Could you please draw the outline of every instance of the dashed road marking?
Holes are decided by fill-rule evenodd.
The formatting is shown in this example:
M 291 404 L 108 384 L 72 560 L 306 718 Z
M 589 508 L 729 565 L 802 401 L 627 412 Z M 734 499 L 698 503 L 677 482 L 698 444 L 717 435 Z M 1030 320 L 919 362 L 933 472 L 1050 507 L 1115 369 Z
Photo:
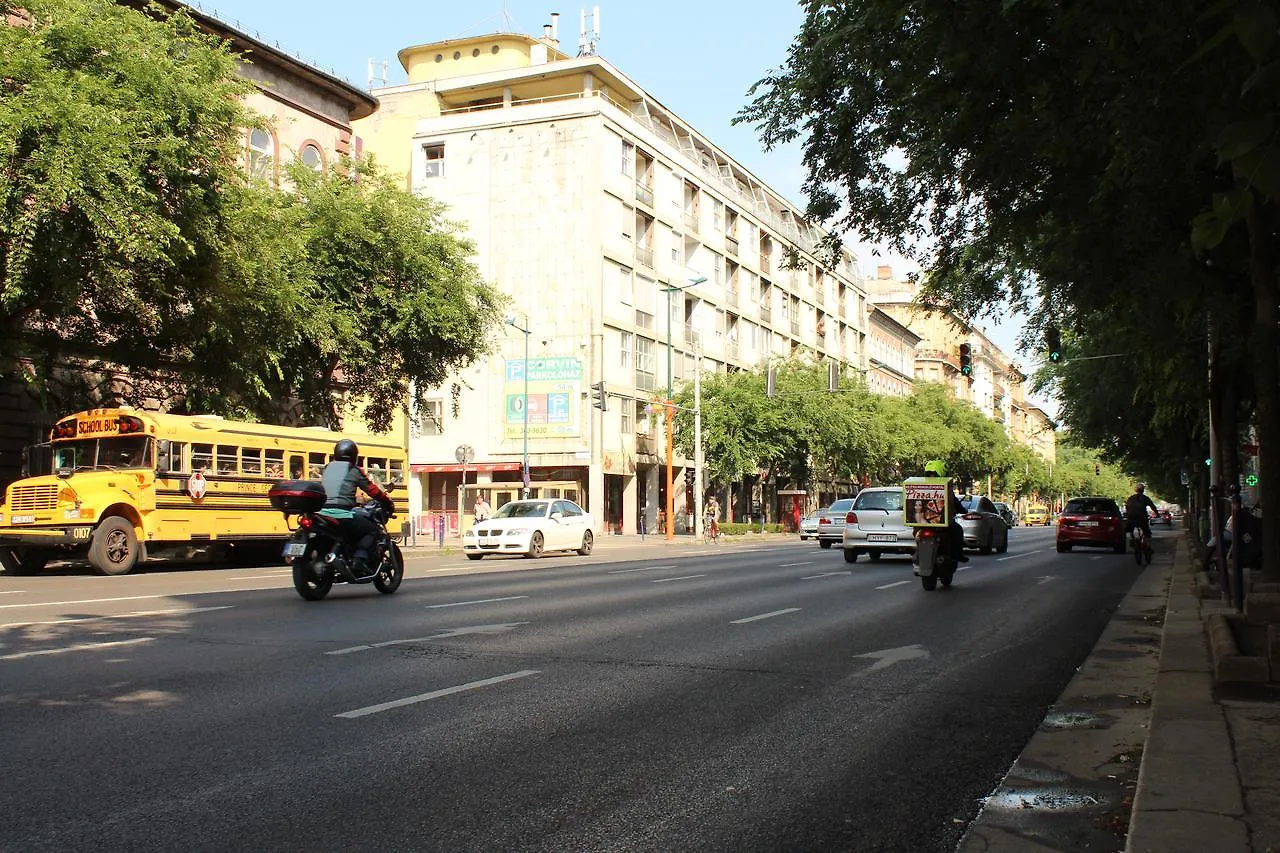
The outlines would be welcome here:
M 134 618 L 168 615 L 182 615 L 207 612 L 234 608 L 234 605 L 200 608 L 185 608 L 149 611 L 140 611 L 127 613 L 53 620 L 19 622 L 0 624 L 0 629 L 36 625 L 54 625 L 79 623 L 111 619 Z
M 617 570 L 609 571 L 608 574 L 620 574 L 640 572 L 651 571 L 656 570 L 677 568 L 674 564 L 672 565 L 650 566 L 621 570 Z
M 1003 557 L 997 558 L 997 561 L 1004 561 L 1040 553 L 1043 553 L 1045 549 L 1036 549 L 1038 550 L 1029 551 Z
M 514 596 L 480 600 L 474 600 L 432 605 L 427 605 L 428 609 L 432 609 L 461 606 L 508 601 L 528 598 L 530 596 L 524 595 Z
M 775 611 L 754 616 L 732 621 L 731 624 L 743 624 L 770 618 L 795 612 L 799 612 L 800 608 L 789 608 L 781 610 Z
M 125 640 L 96 643 L 83 643 L 60 648 L 46 649 L 0 655 L 0 660 L 19 660 L 33 657 L 55 655 L 79 651 L 96 651 L 109 648 L 141 644 L 153 641 L 154 637 L 144 637 Z
M 337 714 L 337 718 L 353 719 L 434 699 L 530 676 L 541 672 L 537 670 L 523 670 L 517 672 L 485 679 L 426 693 Z
M 875 587 L 875 589 L 880 590 L 896 587 L 902 585 L 911 583 L 911 581 L 905 580 L 895 582 Z
M 696 575 L 684 576 L 669 578 L 656 579 L 650 582 L 652 583 L 661 583 L 706 577 L 705 573 Z

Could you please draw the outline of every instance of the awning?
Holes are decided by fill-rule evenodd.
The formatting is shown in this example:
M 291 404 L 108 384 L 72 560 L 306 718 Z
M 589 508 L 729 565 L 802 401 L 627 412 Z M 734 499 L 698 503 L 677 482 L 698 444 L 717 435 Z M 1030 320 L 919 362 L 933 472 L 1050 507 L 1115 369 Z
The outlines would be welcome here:
M 459 463 L 435 464 L 414 464 L 410 466 L 412 473 L 460 473 L 465 470 L 469 472 L 478 471 L 521 471 L 521 462 L 497 462 L 485 463 L 481 462 L 464 465 Z

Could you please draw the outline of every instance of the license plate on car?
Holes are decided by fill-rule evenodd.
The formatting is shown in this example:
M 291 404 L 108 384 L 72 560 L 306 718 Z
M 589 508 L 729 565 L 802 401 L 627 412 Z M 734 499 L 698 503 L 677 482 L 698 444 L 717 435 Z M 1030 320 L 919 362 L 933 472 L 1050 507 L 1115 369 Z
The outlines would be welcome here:
M 283 555 L 289 557 L 302 556 L 306 550 L 306 542 L 291 542 L 286 544 L 283 551 Z
M 872 542 L 893 542 L 897 540 L 897 534 L 868 534 L 867 541 Z
M 1096 527 L 1100 524 L 1096 521 L 1083 521 L 1079 522 L 1079 526 L 1086 527 Z

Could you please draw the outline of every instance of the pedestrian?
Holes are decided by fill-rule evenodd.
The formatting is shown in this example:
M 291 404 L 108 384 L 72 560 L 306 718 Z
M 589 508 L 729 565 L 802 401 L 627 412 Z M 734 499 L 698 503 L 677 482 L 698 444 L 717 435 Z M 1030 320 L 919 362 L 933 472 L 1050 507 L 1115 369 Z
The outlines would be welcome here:
M 476 499 L 473 510 L 474 522 L 478 523 L 488 519 L 491 515 L 491 507 L 485 499 L 483 495 L 479 495 Z

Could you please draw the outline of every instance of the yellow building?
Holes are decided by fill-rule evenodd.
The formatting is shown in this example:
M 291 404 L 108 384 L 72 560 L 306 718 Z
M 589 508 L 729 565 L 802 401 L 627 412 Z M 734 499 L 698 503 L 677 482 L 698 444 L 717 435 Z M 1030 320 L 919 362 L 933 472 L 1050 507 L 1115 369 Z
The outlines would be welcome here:
M 878 305 L 873 307 L 869 317 L 870 337 L 868 360 L 867 384 L 870 392 L 891 396 L 909 396 L 913 389 L 918 346 L 922 338 Z
M 832 267 L 819 263 L 815 250 L 822 235 L 791 204 L 588 46 L 576 57 L 561 50 L 554 22 L 540 37 L 498 33 L 407 47 L 398 54 L 409 82 L 374 90 L 382 106 L 356 128 L 378 160 L 404 173 L 407 187 L 446 202 L 477 244 L 476 261 L 484 276 L 511 297 L 512 320 L 489 362 L 461 372 L 417 417 L 410 446 L 411 498 L 420 512 L 453 513 L 462 476 L 484 485 L 520 482 L 526 443 L 533 490 L 542 482 L 573 483 L 570 489 L 608 531 L 655 530 L 666 499 L 664 434 L 650 403 L 696 373 L 749 368 L 771 358 L 798 356 L 840 363 L 851 377 L 867 368 L 868 311 L 866 292 L 857 265 L 848 252 Z M 674 484 L 677 526 L 682 529 L 690 507 L 683 474 L 691 461 L 677 457 Z M 603 382 L 607 391 L 607 410 L 592 408 L 588 387 Z M 465 475 L 454 454 L 464 444 L 475 452 Z M 526 376 L 530 377 L 527 433 L 523 421 Z M 746 488 L 728 508 L 740 512 L 748 501 Z M 802 263 L 796 269 L 784 263 L 790 249 Z

